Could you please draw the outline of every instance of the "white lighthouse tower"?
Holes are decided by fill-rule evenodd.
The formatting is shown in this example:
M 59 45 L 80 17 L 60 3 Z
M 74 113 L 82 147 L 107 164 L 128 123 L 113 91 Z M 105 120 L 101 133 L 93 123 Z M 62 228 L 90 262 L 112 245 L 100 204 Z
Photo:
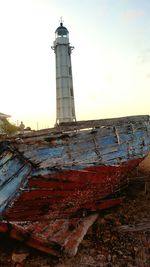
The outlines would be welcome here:
M 75 110 L 74 98 L 73 85 L 72 73 L 71 58 L 71 53 L 74 47 L 70 46 L 69 39 L 69 33 L 66 27 L 64 27 L 62 22 L 61 20 L 60 26 L 56 29 L 55 34 L 55 39 L 54 44 L 52 48 L 53 49 L 55 53 L 56 65 L 56 115 L 56 124 L 71 122 L 76 121 Z

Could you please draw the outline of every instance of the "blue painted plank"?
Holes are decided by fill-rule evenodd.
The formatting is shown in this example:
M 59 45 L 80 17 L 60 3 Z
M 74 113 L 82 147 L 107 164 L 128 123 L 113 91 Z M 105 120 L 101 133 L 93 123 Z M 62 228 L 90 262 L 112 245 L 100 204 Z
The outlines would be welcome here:
M 48 148 L 38 149 L 38 148 L 35 150 L 27 152 L 24 153 L 24 156 L 32 160 L 33 160 L 38 163 L 39 162 L 40 162 L 49 158 L 55 158 L 60 157 L 64 154 L 63 153 L 64 148 L 62 147 L 56 147 L 52 148 Z
M 117 137 L 115 136 L 108 136 L 100 138 L 96 137 L 96 144 L 101 147 L 110 146 L 114 144 L 117 144 Z
M 23 165 L 18 158 L 17 159 L 16 157 L 8 161 L 2 166 L 0 168 L 0 188 L 3 184 L 3 183 L 7 182 L 14 174 L 18 172 L 18 171 L 22 166 Z
M 27 182 L 27 177 L 29 174 L 31 167 L 27 165 L 26 166 L 22 166 L 24 167 L 14 176 L 12 180 L 11 180 L 6 184 L 5 185 L 1 190 L 0 195 L 0 215 L 2 212 L 15 195 L 16 193 L 17 195 L 17 189 L 19 190 L 21 185 L 24 186 Z
M 13 157 L 13 153 L 9 151 L 6 151 L 2 153 L 0 157 L 0 167 Z

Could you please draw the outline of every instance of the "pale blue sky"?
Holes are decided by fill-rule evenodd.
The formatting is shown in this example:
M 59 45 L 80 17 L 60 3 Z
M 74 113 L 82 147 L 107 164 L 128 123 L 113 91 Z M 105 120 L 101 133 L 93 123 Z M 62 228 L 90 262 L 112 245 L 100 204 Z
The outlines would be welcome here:
M 54 125 L 56 116 L 55 109 L 55 58 L 53 50 L 51 50 L 55 36 L 54 32 L 59 25 L 59 20 L 62 15 L 64 21 L 64 25 L 68 28 L 70 35 L 70 42 L 75 48 L 72 54 L 72 61 L 76 114 L 78 120 L 85 119 L 91 119 L 106 118 L 140 114 L 150 114 L 150 36 L 149 32 L 150 26 L 150 0 L 144 0 L 54 0 L 0 0 L 0 73 L 1 105 L 0 112 L 12 115 L 11 121 L 18 123 L 22 120 L 26 126 L 36 127 L 43 128 Z

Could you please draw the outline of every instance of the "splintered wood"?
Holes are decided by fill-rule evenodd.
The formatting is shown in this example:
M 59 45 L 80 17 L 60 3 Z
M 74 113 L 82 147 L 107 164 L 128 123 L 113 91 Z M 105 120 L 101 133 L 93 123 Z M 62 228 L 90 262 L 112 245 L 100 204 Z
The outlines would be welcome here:
M 0 223 L 0 231 L 3 232 L 8 233 L 10 237 L 17 239 L 25 243 L 30 246 L 55 256 L 61 256 L 63 253 L 69 256 L 74 256 L 77 252 L 79 245 L 83 239 L 87 232 L 89 228 L 95 221 L 98 217 L 98 214 L 94 214 L 84 218 L 61 219 L 49 221 L 45 221 L 30 223 L 12 223 L 14 224 L 8 223 Z

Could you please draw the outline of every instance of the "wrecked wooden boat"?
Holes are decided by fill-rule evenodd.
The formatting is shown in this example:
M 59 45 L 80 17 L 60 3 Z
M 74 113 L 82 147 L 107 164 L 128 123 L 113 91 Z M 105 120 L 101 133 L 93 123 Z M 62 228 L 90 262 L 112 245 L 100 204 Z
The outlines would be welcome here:
M 141 116 L 133 116 L 115 119 L 78 122 L 63 124 L 51 129 L 47 129 L 21 135 L 1 141 L 0 148 L 0 231 L 8 233 L 12 237 L 24 241 L 29 245 L 51 254 L 58 256 L 63 251 L 71 255 L 75 254 L 78 246 L 90 226 L 97 218 L 97 211 L 105 209 L 120 204 L 123 199 L 121 192 L 128 184 L 128 173 L 139 165 L 148 153 L 150 149 L 150 118 L 146 115 Z M 89 217 L 82 217 L 86 214 Z

